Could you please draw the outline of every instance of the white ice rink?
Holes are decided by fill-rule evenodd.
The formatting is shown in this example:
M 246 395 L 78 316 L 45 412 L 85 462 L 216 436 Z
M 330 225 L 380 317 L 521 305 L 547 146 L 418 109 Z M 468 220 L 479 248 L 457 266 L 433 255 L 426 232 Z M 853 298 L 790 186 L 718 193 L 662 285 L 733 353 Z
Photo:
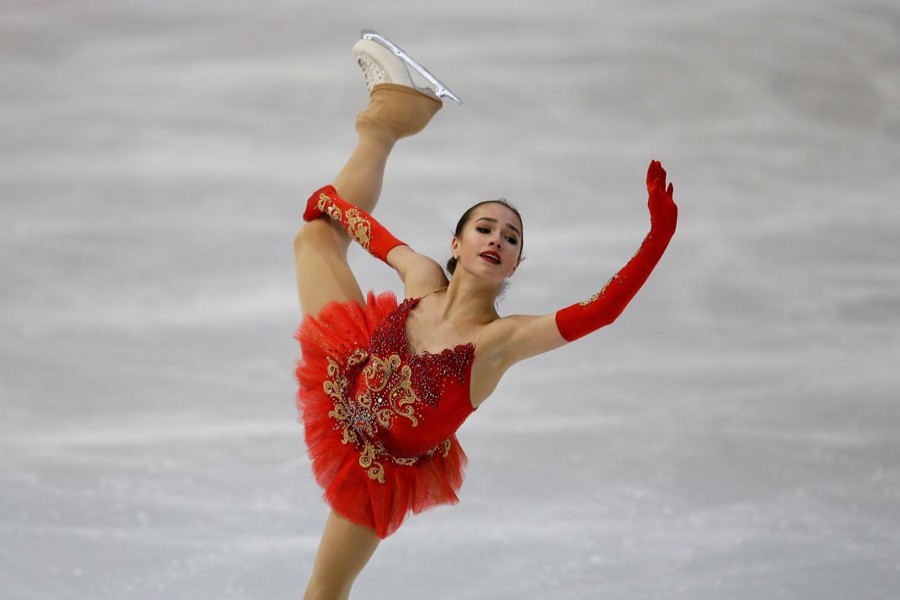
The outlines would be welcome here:
M 505 195 L 523 211 L 526 257 L 501 305 L 501 313 L 546 313 L 588 297 L 631 257 L 649 227 L 644 176 L 651 157 L 661 159 L 675 185 L 680 228 L 655 274 L 614 326 L 516 368 L 459 433 L 471 461 L 459 505 L 416 516 L 381 546 L 355 587 L 354 600 L 711 599 L 890 599 L 900 597 L 900 39 L 900 4 L 895 0 L 628 2 L 455 0 L 444 2 L 2 0 L 0 11 L 0 594 L 3 599 L 295 599 L 301 597 L 327 510 L 312 478 L 294 406 L 295 328 L 299 321 L 290 245 L 307 195 L 333 178 L 354 143 L 353 117 L 366 101 L 365 86 L 349 51 L 363 26 L 392 37 L 441 77 L 466 103 L 446 106 L 422 135 L 397 145 L 376 216 L 417 249 L 444 261 L 455 219 L 474 201 Z M 400 290 L 388 269 L 355 249 L 352 259 L 365 288 Z

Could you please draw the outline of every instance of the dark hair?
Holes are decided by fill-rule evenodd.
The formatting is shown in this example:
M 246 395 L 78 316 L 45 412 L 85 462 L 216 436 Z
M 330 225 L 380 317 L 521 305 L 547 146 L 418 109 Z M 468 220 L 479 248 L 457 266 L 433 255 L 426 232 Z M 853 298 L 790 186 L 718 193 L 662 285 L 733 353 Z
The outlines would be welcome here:
M 506 198 L 499 198 L 497 199 L 482 201 L 475 204 L 469 208 L 463 213 L 458 222 L 454 234 L 455 237 L 460 237 L 465 226 L 471 218 L 473 212 L 479 207 L 486 204 L 493 203 L 501 204 L 511 210 L 518 218 L 521 224 L 523 221 L 520 213 L 517 208 L 510 203 Z M 454 273 L 458 261 L 455 257 L 451 257 L 447 262 L 446 267 L 451 275 Z M 524 236 L 520 239 L 519 254 L 518 259 L 521 260 L 524 246 Z

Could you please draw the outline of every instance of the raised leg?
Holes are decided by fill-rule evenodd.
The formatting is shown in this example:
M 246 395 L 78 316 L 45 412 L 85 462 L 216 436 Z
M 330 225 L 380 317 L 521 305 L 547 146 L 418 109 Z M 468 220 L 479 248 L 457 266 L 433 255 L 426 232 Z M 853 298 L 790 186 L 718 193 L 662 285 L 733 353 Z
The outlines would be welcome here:
M 304 596 L 304 600 L 348 600 L 353 582 L 374 553 L 380 541 L 373 530 L 353 523 L 332 512 L 329 516 L 320 543 L 310 580 Z
M 387 160 L 396 141 L 420 131 L 442 105 L 437 98 L 409 87 L 395 84 L 380 84 L 373 88 L 368 107 L 357 117 L 356 128 L 359 135 L 358 144 L 333 183 L 341 198 L 371 213 L 379 200 Z M 303 225 L 295 238 L 294 247 L 298 292 L 302 313 L 315 315 L 328 302 L 353 300 L 363 302 L 363 294 L 347 262 L 347 251 L 350 241 L 348 236 L 338 227 L 323 219 Z
M 363 40 L 354 47 L 354 53 L 365 74 L 371 92 L 368 107 L 357 117 L 358 144 L 333 183 L 341 198 L 371 213 L 379 200 L 387 160 L 396 140 L 420 132 L 443 104 L 433 94 L 414 89 L 405 67 L 396 57 L 368 55 L 374 42 Z M 294 247 L 299 300 L 304 314 L 317 314 L 327 302 L 352 300 L 363 302 L 362 292 L 347 262 L 348 237 L 338 226 L 323 218 L 303 225 L 295 238 Z M 304 596 L 305 600 L 347 600 L 353 583 L 376 549 L 380 541 L 372 530 L 353 523 L 331 512 L 324 530 L 308 587 Z M 399 62 L 385 65 L 387 60 Z

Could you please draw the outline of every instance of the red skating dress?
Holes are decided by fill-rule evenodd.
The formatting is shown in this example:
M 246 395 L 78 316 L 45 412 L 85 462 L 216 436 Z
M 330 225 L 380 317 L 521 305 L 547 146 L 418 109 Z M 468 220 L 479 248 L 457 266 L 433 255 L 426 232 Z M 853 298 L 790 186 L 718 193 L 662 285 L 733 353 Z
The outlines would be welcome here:
M 370 292 L 365 306 L 353 301 L 326 305 L 318 315 L 305 317 L 296 334 L 303 355 L 295 371 L 299 384 L 297 403 L 315 478 L 324 489 L 324 500 L 339 514 L 356 523 L 371 527 L 381 539 L 394 532 L 410 512 L 417 513 L 440 504 L 456 504 L 467 459 L 454 434 L 473 410 L 469 393 L 474 346 L 471 342 L 436 354 L 411 352 L 405 329 L 407 316 L 420 299 L 407 299 L 398 306 L 396 298 L 390 291 L 376 296 Z

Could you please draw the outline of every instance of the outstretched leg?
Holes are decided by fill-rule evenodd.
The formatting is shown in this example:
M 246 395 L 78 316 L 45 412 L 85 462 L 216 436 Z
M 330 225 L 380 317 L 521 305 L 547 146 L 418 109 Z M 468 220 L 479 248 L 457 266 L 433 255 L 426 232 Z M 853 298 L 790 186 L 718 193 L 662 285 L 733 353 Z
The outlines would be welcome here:
M 376 550 L 380 540 L 371 529 L 355 524 L 332 512 L 329 516 L 318 549 L 311 577 L 304 596 L 304 600 L 346 600 L 349 596 L 352 584 Z
M 414 134 L 421 130 L 441 107 L 441 100 L 409 86 L 387 83 L 374 86 L 367 109 L 357 117 L 356 126 L 360 141 L 333 183 L 341 198 L 371 213 L 380 197 L 386 163 L 392 149 L 397 140 Z M 353 300 L 363 302 L 363 294 L 347 262 L 347 249 L 351 240 L 343 231 L 324 218 L 303 225 L 295 238 L 294 249 L 299 299 L 303 314 L 316 314 L 328 302 Z

